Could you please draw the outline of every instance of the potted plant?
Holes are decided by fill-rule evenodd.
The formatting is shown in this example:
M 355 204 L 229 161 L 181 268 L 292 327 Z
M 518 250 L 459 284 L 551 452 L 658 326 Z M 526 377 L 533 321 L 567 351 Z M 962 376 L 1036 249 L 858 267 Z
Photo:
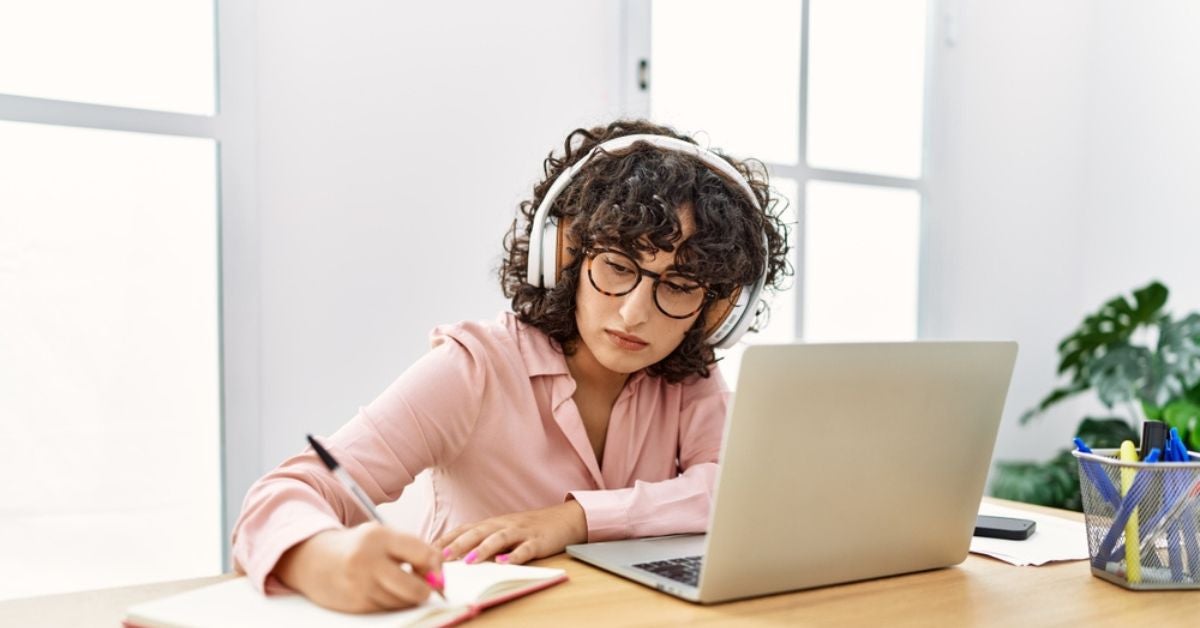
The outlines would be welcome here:
M 1164 309 L 1170 291 L 1157 281 L 1134 291 L 1132 301 L 1122 294 L 1106 302 L 1096 313 L 1086 316 L 1081 324 L 1058 345 L 1058 375 L 1065 381 L 1020 418 L 1022 426 L 1054 405 L 1090 390 L 1112 414 L 1100 417 L 1085 417 L 1077 428 L 1077 436 L 1093 448 L 1118 447 L 1123 439 L 1138 442 L 1142 420 L 1160 420 L 1175 428 L 1191 450 L 1200 450 L 1200 313 L 1194 312 L 1177 319 Z M 990 491 L 993 496 L 1055 507 L 1082 510 L 1076 462 L 1067 447 L 1046 463 L 999 461 Z

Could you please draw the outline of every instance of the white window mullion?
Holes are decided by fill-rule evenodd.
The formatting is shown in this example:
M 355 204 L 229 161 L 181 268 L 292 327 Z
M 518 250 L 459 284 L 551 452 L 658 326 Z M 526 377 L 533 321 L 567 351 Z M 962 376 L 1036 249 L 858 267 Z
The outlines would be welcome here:
M 170 112 L 152 111 L 94 104 L 64 101 L 0 93 L 0 119 L 12 121 L 169 135 L 216 138 L 217 124 L 215 117 Z
M 0 81 L 8 81 L 9 93 L 0 93 L 0 131 L 7 133 L 8 145 L 0 144 L 0 156 L 16 164 L 5 173 L 16 177 L 24 166 L 30 181 L 52 166 L 43 160 L 25 159 L 18 142 L 55 143 L 66 147 L 52 183 L 42 185 L 47 194 L 31 194 L 17 181 L 0 190 L 0 222 L 8 225 L 10 238 L 0 238 L 0 275 L 15 270 L 8 287 L 25 292 L 55 288 L 53 281 L 37 281 L 37 268 L 44 266 L 65 280 L 64 289 L 93 271 L 58 252 L 53 259 L 38 257 L 38 251 L 69 244 L 58 239 L 77 237 L 79 247 L 88 246 L 108 228 L 130 240 L 91 252 L 101 267 L 115 268 L 99 286 L 112 285 L 123 292 L 108 295 L 115 300 L 105 306 L 103 290 L 91 296 L 102 314 L 128 299 L 128 321 L 136 321 L 144 313 L 133 288 L 155 284 L 183 291 L 151 306 L 163 310 L 181 307 L 167 323 L 184 322 L 189 315 L 212 317 L 193 332 L 172 332 L 170 325 L 156 332 L 147 322 L 126 330 L 122 326 L 127 318 L 112 312 L 108 324 L 114 337 L 129 338 L 134 349 L 145 339 L 136 335 L 141 328 L 171 342 L 193 342 L 192 352 L 212 339 L 209 357 L 194 362 L 203 370 L 169 384 L 204 388 L 207 377 L 214 383 L 190 408 L 171 408 L 165 401 L 155 415 L 168 430 L 172 421 L 181 421 L 177 429 L 201 429 L 186 442 L 209 441 L 209 452 L 191 466 L 208 468 L 203 490 L 189 489 L 180 483 L 147 492 L 147 503 L 164 512 L 192 500 L 190 518 L 207 527 L 206 540 L 174 541 L 183 550 L 159 552 L 171 565 L 151 560 L 124 560 L 122 568 L 90 568 L 73 554 L 64 558 L 73 562 L 72 577 L 38 584 L 31 581 L 36 569 L 47 570 L 59 559 L 45 554 L 32 571 L 13 564 L 13 574 L 26 573 L 25 582 L 13 583 L 0 579 L 0 598 L 87 587 L 114 586 L 130 582 L 202 574 L 156 572 L 184 564 L 212 564 L 212 571 L 230 569 L 228 537 L 247 487 L 263 473 L 259 421 L 259 285 L 256 205 L 255 96 L 255 65 L 256 9 L 254 4 L 221 0 L 193 2 L 182 12 L 139 3 L 147 0 L 130 0 L 96 9 L 134 30 L 127 42 L 97 19 L 86 25 L 111 44 L 110 49 L 95 51 L 74 41 L 53 45 L 54 37 L 65 37 L 63 29 L 44 32 L 54 12 L 30 5 L 12 5 L 0 11 L 9 34 L 14 26 L 33 32 L 24 45 L 42 50 L 38 37 L 51 41 L 53 54 L 3 55 L 9 59 L 22 59 Z M 140 36 L 155 38 L 206 23 L 212 48 L 193 32 L 180 39 L 196 46 L 181 57 L 137 58 L 127 64 L 108 63 L 91 75 L 72 74 L 62 60 L 78 57 L 77 67 L 87 67 L 89 53 L 128 55 L 131 50 L 164 49 L 135 43 Z M 154 441 L 149 427 L 142 434 L 112 422 L 114 429 L 126 431 L 124 462 L 142 459 L 149 463 L 183 445 Z M 94 327 L 104 320 L 58 318 L 30 336 L 10 335 L 7 343 L 48 360 L 64 360 L 63 348 L 40 350 L 32 342 L 51 328 Z M 71 525 L 72 516 L 81 521 L 94 516 L 85 503 L 67 498 L 55 507 L 53 525 Z M 121 272 L 121 255 L 161 255 L 164 267 L 132 266 Z M 163 78 L 162 72 L 192 76 L 181 98 L 154 92 L 180 83 Z M 50 304 L 43 295 L 41 303 L 28 303 L 23 310 L 15 299 L 8 300 L 6 316 L 22 318 Z M 125 540 L 100 536 L 102 525 L 89 530 L 88 542 L 120 550 Z M 39 425 L 26 409 L 17 417 L 4 417 L 9 429 L 25 430 Z M 56 478 L 54 468 L 34 469 L 44 480 L 70 491 L 70 477 Z M 67 223 L 59 236 L 37 220 L 60 212 Z M 87 231 L 71 230 L 71 214 L 100 220 Z M 114 390 L 113 404 L 139 403 L 137 392 Z M 126 557 L 135 556 L 141 546 L 163 545 L 145 534 L 134 541 Z M 145 468 L 145 481 L 172 473 L 170 464 Z M 105 416 L 100 406 L 77 414 L 102 426 Z M 171 181 L 176 173 L 181 177 L 174 185 L 176 196 L 167 191 L 153 192 L 155 185 Z M 140 489 L 129 484 L 111 503 L 123 503 Z M 193 139 L 209 141 L 206 155 L 186 148 Z M 9 405 L 25 409 L 27 395 L 9 395 Z M 46 374 L 29 384 L 41 386 L 62 385 Z M 63 208 L 46 204 L 65 194 L 76 194 Z M 153 273 L 163 269 L 169 275 L 154 279 L 139 279 L 139 272 Z M 153 245 L 176 241 L 171 252 L 157 252 Z M 194 190 L 187 181 L 188 172 L 203 176 Z M 123 372 L 96 373 L 98 379 L 125 377 Z M 208 413 L 206 419 L 186 418 L 195 408 Z M 145 19 L 121 21 L 120 15 L 132 11 Z M 123 360 L 119 351 L 99 349 L 100 354 Z M 106 468 L 97 464 L 93 477 L 103 480 Z M 135 424 L 139 416 L 126 412 L 112 418 L 127 417 Z M 13 47 L 19 38 L 7 37 L 1 46 Z M 74 383 L 83 391 L 93 384 L 81 380 Z M 128 470 L 118 465 L 109 470 L 120 475 Z M 153 349 L 138 349 L 153 361 Z M 96 193 L 92 198 L 77 195 L 90 189 Z M 212 21 L 193 16 L 208 11 Z M 174 164 L 187 171 L 161 170 Z M 15 246 L 5 252 L 3 243 L 9 239 Z M 68 0 L 54 0 L 53 7 L 64 6 Z M 80 507 L 79 516 L 70 514 L 69 507 Z M 96 153 L 69 154 L 72 148 Z M 85 291 L 69 288 L 64 297 Z M 164 159 L 153 161 L 159 146 Z M 101 347 L 106 339 L 101 337 L 91 344 Z M 94 498 L 104 500 L 103 491 L 97 490 Z M 160 102 L 165 110 L 152 110 Z M 102 202 L 115 202 L 108 210 Z M 39 59 L 49 64 L 39 69 Z
M 621 37 L 620 83 L 617 92 L 624 117 L 648 118 L 650 114 L 650 83 L 653 79 L 653 68 L 650 62 L 651 34 L 651 0 L 622 0 L 620 5 L 622 30 Z
M 220 167 L 222 375 L 223 569 L 232 570 L 229 539 L 244 497 L 251 484 L 265 473 L 262 451 L 260 379 L 260 287 L 256 130 L 257 10 L 254 3 L 231 0 L 216 0 L 217 12 L 218 110 L 216 130 L 220 148 Z
M 872 267 L 881 280 L 911 286 L 910 261 L 919 268 L 922 226 L 913 237 L 912 221 L 924 225 L 924 130 L 926 114 L 930 9 L 923 0 L 807 0 L 792 3 L 761 0 L 733 5 L 710 2 L 651 0 L 651 19 L 664 21 L 648 25 L 652 34 L 650 68 L 653 113 L 666 123 L 735 153 L 763 158 L 773 178 L 781 187 L 797 186 L 790 199 L 797 245 L 793 258 L 794 337 L 804 337 L 810 322 L 805 318 L 819 314 L 824 321 L 839 320 L 838 308 L 854 307 L 829 290 L 829 286 L 872 280 Z M 860 217 L 896 228 L 895 243 L 870 224 L 837 222 L 822 212 L 821 225 L 834 230 L 831 237 L 850 238 L 832 250 L 848 250 L 868 240 L 876 243 L 874 250 L 861 249 L 852 277 L 823 276 L 851 270 L 844 260 L 816 269 L 804 243 L 812 240 L 814 210 L 809 202 L 830 202 Z M 846 321 L 855 320 L 866 338 L 873 334 L 892 339 L 916 335 L 917 327 L 905 333 L 882 323 L 889 318 L 907 324 L 913 317 L 908 296 L 882 305 L 872 320 L 857 318 L 857 312 L 844 311 Z M 794 120 L 777 119 L 763 100 L 778 104 L 785 99 L 770 90 L 784 84 L 795 85 L 799 105 Z M 705 37 L 711 32 L 722 32 L 722 50 L 736 50 L 740 58 L 754 63 L 729 66 Z M 821 270 L 826 312 L 812 309 L 814 270 Z M 796 144 L 785 153 L 774 141 L 794 131 Z M 725 103 L 731 95 L 750 91 L 758 97 Z M 753 90 L 741 87 L 746 77 L 756 77 Z M 774 329 L 759 340 L 778 340 Z M 777 28 L 783 23 L 794 24 L 798 31 Z M 709 90 L 717 76 L 723 89 Z M 869 261 L 874 252 L 888 258 Z M 919 215 L 912 214 L 915 197 Z M 914 260 L 897 259 L 910 253 Z
M 795 204 L 794 247 L 790 253 L 794 271 L 792 295 L 795 312 L 793 338 L 798 339 L 803 338 L 805 319 L 804 313 L 806 301 L 805 271 L 806 265 L 802 247 L 805 241 L 807 213 L 804 192 L 807 188 L 810 177 L 808 170 L 808 100 L 809 80 L 810 0 L 801 0 L 800 42 L 799 79 L 798 155 L 798 161 L 796 165 L 773 164 L 774 171 L 796 180 L 797 192 L 791 202 Z

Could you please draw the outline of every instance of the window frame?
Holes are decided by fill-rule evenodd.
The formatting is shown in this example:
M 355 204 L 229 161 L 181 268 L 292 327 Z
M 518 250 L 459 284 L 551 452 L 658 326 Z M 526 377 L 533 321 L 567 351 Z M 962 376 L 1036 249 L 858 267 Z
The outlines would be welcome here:
M 259 246 L 258 242 L 256 136 L 256 46 L 257 14 L 253 4 L 231 0 L 213 0 L 214 22 L 215 110 L 212 116 L 139 109 L 0 93 L 0 120 L 61 126 L 214 139 L 218 162 L 217 178 L 218 266 L 219 402 L 222 569 L 227 572 L 231 569 L 231 531 L 247 489 L 261 475 L 260 360 Z
M 797 244 L 792 260 L 795 272 L 792 291 L 795 309 L 795 326 L 792 332 L 795 339 L 804 338 L 805 262 L 803 252 L 806 220 L 806 190 L 810 181 L 832 182 L 916 191 L 919 196 L 920 223 L 918 236 L 916 337 L 922 337 L 926 326 L 923 300 L 926 272 L 926 245 L 928 233 L 928 174 L 930 170 L 930 122 L 936 0 L 925 0 L 924 65 L 922 115 L 921 176 L 912 179 L 857 171 L 809 167 L 807 149 L 810 0 L 799 0 L 801 4 L 800 45 L 799 116 L 797 133 L 798 159 L 796 164 L 764 162 L 771 177 L 783 177 L 797 181 L 797 198 L 791 200 L 797 219 L 794 235 Z M 626 115 L 650 118 L 650 90 L 653 80 L 654 63 L 651 57 L 651 0 L 622 0 L 623 48 L 621 56 L 622 76 L 618 98 Z M 643 61 L 648 61 L 648 68 L 640 67 Z

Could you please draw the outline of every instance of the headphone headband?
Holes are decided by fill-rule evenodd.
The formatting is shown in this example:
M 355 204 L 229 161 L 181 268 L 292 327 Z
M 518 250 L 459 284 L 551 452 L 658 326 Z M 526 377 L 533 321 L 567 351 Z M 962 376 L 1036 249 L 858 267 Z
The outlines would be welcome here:
M 549 289 L 556 285 L 562 236 L 558 229 L 557 220 L 549 216 L 550 209 L 557 198 L 581 169 L 595 157 L 627 149 L 640 142 L 671 151 L 693 156 L 740 188 L 756 209 L 763 210 L 747 179 L 727 161 L 718 155 L 695 144 L 672 137 L 649 134 L 632 134 L 605 141 L 592 148 L 587 154 L 569 167 L 555 179 L 533 215 L 528 257 L 527 281 L 532 285 Z M 766 268 L 764 264 L 764 272 L 754 283 L 741 287 L 734 296 L 735 302 L 706 340 L 718 348 L 729 348 L 750 327 L 755 315 L 754 308 L 765 286 Z M 768 250 L 765 232 L 763 238 L 764 250 Z M 555 237 L 547 237 L 547 228 Z

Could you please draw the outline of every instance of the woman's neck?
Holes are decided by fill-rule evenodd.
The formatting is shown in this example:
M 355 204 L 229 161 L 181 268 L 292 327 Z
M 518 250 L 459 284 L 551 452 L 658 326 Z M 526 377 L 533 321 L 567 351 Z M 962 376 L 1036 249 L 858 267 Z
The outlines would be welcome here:
M 584 342 L 577 339 L 575 343 L 575 352 L 565 358 L 569 372 L 575 380 L 577 390 L 584 388 L 590 392 L 603 394 L 615 398 L 629 378 L 629 374 L 612 371 L 599 362 Z

